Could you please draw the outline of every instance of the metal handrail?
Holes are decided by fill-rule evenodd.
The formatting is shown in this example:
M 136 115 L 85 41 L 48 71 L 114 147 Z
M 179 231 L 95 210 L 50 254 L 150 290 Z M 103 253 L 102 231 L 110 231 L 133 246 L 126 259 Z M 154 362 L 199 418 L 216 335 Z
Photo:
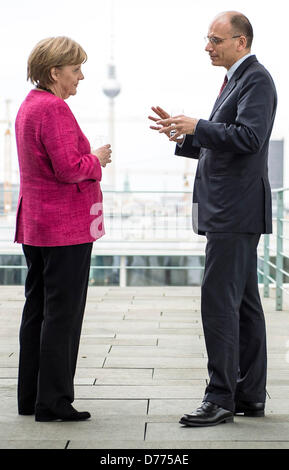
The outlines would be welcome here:
M 275 265 L 270 259 L 270 237 L 268 234 L 264 235 L 264 253 L 263 257 L 259 256 L 259 258 L 263 263 L 264 297 L 269 297 L 270 293 L 269 288 L 269 282 L 273 282 L 276 286 L 276 303 L 275 307 L 277 311 L 283 310 L 283 293 L 289 293 L 283 286 L 284 280 L 284 276 L 289 277 L 289 273 L 284 268 L 284 260 L 289 259 L 289 255 L 285 254 L 283 248 L 284 241 L 289 241 L 289 238 L 284 235 L 284 223 L 288 222 L 289 220 L 284 218 L 284 192 L 289 191 L 288 187 L 274 189 L 271 191 L 277 195 L 277 213 L 273 220 L 276 221 L 276 249 L 275 253 L 276 261 Z M 270 266 L 275 270 L 275 280 L 270 275 Z
M 146 270 L 204 270 L 204 266 L 156 266 L 138 265 L 132 266 L 126 265 L 126 269 L 129 270 L 135 270 L 139 269 Z M 120 269 L 123 267 L 120 265 L 91 265 L 90 268 L 91 270 L 96 269 Z M 0 270 L 3 269 L 22 269 L 26 270 L 28 266 L 24 265 L 0 265 Z
M 258 258 L 262 265 L 258 267 L 258 273 L 262 278 L 264 289 L 263 293 L 264 297 L 270 297 L 270 286 L 276 287 L 276 310 L 279 311 L 283 309 L 283 294 L 289 295 L 289 291 L 284 286 L 284 280 L 289 277 L 289 273 L 286 268 L 289 266 L 289 250 L 285 248 L 289 241 L 289 231 L 287 230 L 289 219 L 285 217 L 284 202 L 284 196 L 285 192 L 289 191 L 289 187 L 283 187 L 281 188 L 273 189 L 272 192 L 276 201 L 276 213 L 273 218 L 274 226 L 274 234 L 264 234 L 263 239 L 264 243 L 262 255 L 258 252 Z M 128 265 L 127 258 L 130 254 L 119 255 L 120 259 L 116 265 L 92 265 L 90 270 L 102 270 L 106 269 L 115 270 L 119 270 L 121 279 L 125 280 L 127 271 L 136 269 L 147 270 L 182 270 L 203 271 L 203 266 L 150 266 L 138 265 L 132 266 Z M 105 191 L 106 193 L 119 194 L 148 194 L 152 195 L 163 194 L 165 191 L 153 191 L 141 190 L 135 191 L 121 190 L 119 191 Z M 27 269 L 25 265 L 5 265 L 0 266 L 0 271 L 7 269 L 23 270 Z M 178 194 L 182 195 L 191 194 L 191 191 L 166 191 L 165 193 L 174 195 Z M 184 226 L 184 221 L 181 221 L 181 226 L 177 226 L 177 231 L 185 230 L 189 227 Z M 164 241 L 156 239 L 152 240 L 146 239 L 136 241 L 148 242 L 152 241 L 160 243 Z M 125 240 L 124 241 L 134 245 L 135 239 Z M 5 223 L 1 228 L 9 229 L 9 225 Z M 165 242 L 170 242 L 174 239 L 167 238 Z M 161 225 L 159 228 L 164 229 L 169 227 Z M 19 190 L 13 188 L 9 191 L 15 192 Z M 135 232 L 136 228 L 132 226 L 130 230 Z M 273 240 L 273 247 L 269 246 Z M 186 239 L 186 243 L 191 240 Z

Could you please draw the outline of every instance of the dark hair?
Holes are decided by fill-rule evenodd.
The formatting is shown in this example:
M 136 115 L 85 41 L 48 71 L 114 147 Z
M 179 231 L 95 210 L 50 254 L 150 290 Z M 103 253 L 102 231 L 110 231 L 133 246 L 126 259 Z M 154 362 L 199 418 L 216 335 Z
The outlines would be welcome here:
M 251 24 L 247 17 L 241 14 L 237 14 L 231 17 L 231 24 L 234 31 L 234 34 L 241 34 L 247 37 L 247 48 L 250 48 L 252 44 L 253 38 L 253 29 Z

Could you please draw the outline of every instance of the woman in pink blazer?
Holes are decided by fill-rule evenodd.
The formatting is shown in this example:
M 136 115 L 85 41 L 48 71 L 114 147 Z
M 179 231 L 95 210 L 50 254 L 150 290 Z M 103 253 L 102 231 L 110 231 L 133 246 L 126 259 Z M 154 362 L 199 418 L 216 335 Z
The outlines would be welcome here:
M 56 37 L 43 40 L 36 45 L 28 59 L 28 79 L 37 86 L 27 95 L 18 112 L 15 125 L 20 172 L 20 190 L 16 224 L 15 242 L 22 244 L 28 269 L 25 287 L 25 302 L 20 330 L 20 347 L 18 389 L 18 412 L 23 415 L 35 414 L 35 421 L 69 420 L 74 421 L 88 419 L 91 414 L 73 409 L 74 391 L 73 382 L 75 371 L 84 310 L 86 301 L 92 243 L 104 234 L 101 185 L 102 168 L 111 161 L 110 144 L 92 152 L 89 143 L 65 101 L 70 96 L 76 94 L 79 81 L 84 79 L 80 66 L 87 60 L 86 53 L 79 44 L 67 37 Z

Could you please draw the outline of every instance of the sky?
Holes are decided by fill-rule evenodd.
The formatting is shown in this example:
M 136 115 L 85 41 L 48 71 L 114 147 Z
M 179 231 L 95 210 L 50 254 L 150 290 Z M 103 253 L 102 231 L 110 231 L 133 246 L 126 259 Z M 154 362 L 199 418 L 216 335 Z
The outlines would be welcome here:
M 8 2 L 0 1 L 1 86 L 0 99 L 0 122 L 5 116 L 5 100 L 11 99 L 10 110 L 13 127 L 18 108 L 32 86 L 26 80 L 26 69 L 27 59 L 32 49 L 39 40 L 51 36 L 66 35 L 78 41 L 88 54 L 88 61 L 82 67 L 85 78 L 79 85 L 77 95 L 69 98 L 67 102 L 87 137 L 92 141 L 99 135 L 108 135 L 108 101 L 102 91 L 107 75 L 107 66 L 112 50 L 121 91 L 115 102 L 115 135 L 113 151 L 117 172 L 117 188 L 122 189 L 127 174 L 131 190 L 184 190 L 184 171 L 190 171 L 188 190 L 192 189 L 195 163 L 187 159 L 174 156 L 174 144 L 169 142 L 166 137 L 149 129 L 148 117 L 151 106 L 159 105 L 170 112 L 177 107 L 189 116 L 206 119 L 209 115 L 223 80 L 226 70 L 219 67 L 213 67 L 206 52 L 204 39 L 211 21 L 219 12 L 229 10 L 241 10 L 251 21 L 255 35 L 252 51 L 271 74 L 275 82 L 279 101 L 272 139 L 284 139 L 285 149 L 285 185 L 289 185 L 289 165 L 287 168 L 288 110 L 289 93 L 287 59 L 285 52 L 288 38 L 286 0 L 248 0 L 239 1 L 185 0 L 51 0 L 46 4 L 29 0 L 12 0 Z M 3 137 L 6 126 L 2 123 L 0 127 L 0 182 L 3 174 Z M 13 178 L 17 180 L 17 156 L 13 137 Z M 110 13 L 110 7 L 114 3 L 113 19 Z

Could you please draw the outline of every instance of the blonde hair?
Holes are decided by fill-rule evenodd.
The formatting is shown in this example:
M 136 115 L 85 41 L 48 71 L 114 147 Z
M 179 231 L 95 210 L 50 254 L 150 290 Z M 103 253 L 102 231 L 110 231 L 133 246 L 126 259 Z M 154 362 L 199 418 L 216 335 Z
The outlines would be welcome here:
M 29 56 L 27 66 L 27 80 L 30 80 L 34 84 L 44 86 L 49 86 L 54 82 L 50 72 L 52 67 L 61 67 L 67 65 L 77 65 L 86 62 L 87 58 L 87 54 L 79 44 L 70 38 L 63 36 L 51 37 L 42 40 L 36 44 Z

